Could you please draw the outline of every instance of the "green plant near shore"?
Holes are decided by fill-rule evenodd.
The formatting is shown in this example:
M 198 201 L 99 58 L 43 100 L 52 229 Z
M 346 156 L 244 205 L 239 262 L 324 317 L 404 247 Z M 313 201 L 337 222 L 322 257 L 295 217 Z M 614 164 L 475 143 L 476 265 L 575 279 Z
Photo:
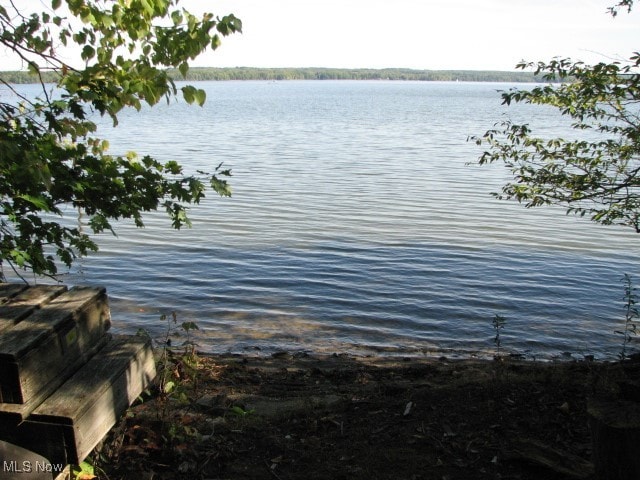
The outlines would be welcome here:
M 177 313 L 172 311 L 171 315 L 162 315 L 161 320 L 168 323 L 160 357 L 158 361 L 159 379 L 159 392 L 162 403 L 166 403 L 170 398 L 183 403 L 187 402 L 188 398 L 185 388 L 185 383 L 190 380 L 197 391 L 197 376 L 199 360 L 196 349 L 196 344 L 192 337 L 192 331 L 200 329 L 195 322 L 183 322 L 178 324 Z M 179 345 L 174 345 L 174 338 L 180 337 L 183 332 L 187 338 Z
M 193 428 L 175 421 L 170 418 L 171 405 L 176 403 L 184 405 L 189 403 L 194 392 L 197 393 L 198 381 L 198 373 L 200 364 L 195 342 L 193 338 L 193 331 L 200 329 L 195 322 L 183 322 L 179 323 L 177 314 L 174 310 L 170 315 L 162 314 L 160 320 L 166 323 L 166 331 L 159 344 L 159 351 L 156 355 L 157 377 L 157 385 L 155 402 L 157 418 L 162 425 L 163 435 L 168 442 L 181 441 L 198 433 Z M 149 333 L 144 329 L 137 333 L 149 337 Z M 179 343 L 180 339 L 184 340 Z
M 495 313 L 492 323 L 495 332 L 494 343 L 496 347 L 496 359 L 499 359 L 501 355 L 501 331 L 506 324 L 507 319 L 503 316 L 496 314 Z
M 631 340 L 638 334 L 638 322 L 640 319 L 640 312 L 637 306 L 637 288 L 635 287 L 631 275 L 625 274 L 622 280 L 624 283 L 624 296 L 625 322 L 623 330 L 617 330 L 614 332 L 623 336 L 623 342 L 619 355 L 620 360 L 625 360 L 628 356 L 628 351 Z

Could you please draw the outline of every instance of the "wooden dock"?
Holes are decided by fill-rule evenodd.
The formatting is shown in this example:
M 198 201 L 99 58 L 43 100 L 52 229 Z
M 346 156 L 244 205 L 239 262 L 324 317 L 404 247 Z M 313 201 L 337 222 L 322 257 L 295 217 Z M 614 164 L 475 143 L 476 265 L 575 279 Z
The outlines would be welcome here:
M 45 458 L 53 465 L 80 464 L 129 406 L 155 378 L 155 362 L 149 341 L 135 336 L 113 336 L 108 333 L 111 321 L 106 290 L 99 287 L 76 287 L 69 289 L 60 285 L 29 286 L 20 284 L 0 283 L 0 442 L 30 451 Z M 14 459 L 0 459 L 0 467 L 12 468 Z M 23 472 L 0 472 L 0 478 L 13 478 L 9 474 L 14 473 L 18 479 Z

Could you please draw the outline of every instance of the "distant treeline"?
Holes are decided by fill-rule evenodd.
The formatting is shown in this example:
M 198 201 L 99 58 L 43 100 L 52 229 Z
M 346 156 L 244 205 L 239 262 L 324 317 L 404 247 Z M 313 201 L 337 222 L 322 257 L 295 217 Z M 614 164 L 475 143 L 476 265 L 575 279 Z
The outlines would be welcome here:
M 232 68 L 191 68 L 187 75 L 187 80 L 195 81 L 204 80 L 395 80 L 418 81 L 474 81 L 497 82 L 533 82 L 538 80 L 532 73 L 524 72 L 446 70 L 420 70 L 393 68 L 385 69 L 351 69 L 329 68 L 263 68 L 236 67 Z M 169 72 L 177 79 L 182 78 L 178 72 Z
M 329 68 L 255 68 L 249 67 L 215 68 L 199 67 L 189 69 L 186 80 L 193 81 L 213 80 L 217 81 L 234 80 L 393 80 L 416 81 L 461 81 L 484 82 L 538 82 L 543 80 L 532 73 L 526 72 L 452 70 L 421 70 L 394 68 L 382 69 L 351 69 Z M 39 81 L 37 77 L 22 71 L 0 72 L 0 80 L 9 83 L 34 83 Z M 48 83 L 57 81 L 55 74 L 46 71 L 43 75 L 43 80 Z M 176 70 L 170 70 L 169 74 L 176 80 L 183 80 L 182 75 Z

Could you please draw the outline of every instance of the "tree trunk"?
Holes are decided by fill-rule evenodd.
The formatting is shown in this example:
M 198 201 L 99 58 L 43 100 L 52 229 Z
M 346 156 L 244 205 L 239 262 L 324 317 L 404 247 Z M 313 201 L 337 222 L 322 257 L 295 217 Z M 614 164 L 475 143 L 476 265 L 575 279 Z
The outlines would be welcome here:
M 589 424 L 591 430 L 593 446 L 593 461 L 597 480 L 640 480 L 640 404 L 634 401 L 611 399 L 591 399 L 588 406 Z

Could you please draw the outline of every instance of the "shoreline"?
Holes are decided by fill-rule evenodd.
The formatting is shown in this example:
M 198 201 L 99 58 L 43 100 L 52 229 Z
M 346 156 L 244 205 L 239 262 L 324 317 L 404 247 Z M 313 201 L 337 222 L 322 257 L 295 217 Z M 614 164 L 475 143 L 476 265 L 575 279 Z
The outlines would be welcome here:
M 434 81 L 457 82 L 537 83 L 550 83 L 539 76 L 535 77 L 534 72 L 489 70 L 471 70 L 459 69 L 439 70 L 400 68 L 342 68 L 320 67 L 277 67 L 273 68 L 253 67 L 190 67 L 185 78 L 176 68 L 166 70 L 174 80 L 193 82 L 204 81 L 234 81 L 251 80 L 274 81 L 305 80 L 334 80 L 419 81 L 430 82 Z M 33 77 L 26 71 L 0 71 L 0 78 L 11 84 L 33 83 Z M 44 83 L 56 83 L 55 73 L 43 72 Z
M 638 375 L 640 364 L 591 361 L 547 362 L 511 360 L 411 358 L 281 353 L 268 356 L 229 354 L 197 354 L 193 370 L 179 351 L 169 357 L 165 369 L 160 369 L 161 378 L 179 379 L 180 387 L 175 394 L 162 394 L 162 389 L 134 407 L 103 443 L 100 453 L 108 480 L 132 478 L 153 474 L 153 479 L 206 478 L 242 479 L 253 478 L 297 479 L 418 479 L 450 478 L 475 480 L 561 478 L 592 479 L 591 446 L 587 417 L 587 402 L 594 395 L 616 393 L 616 382 L 627 374 Z

